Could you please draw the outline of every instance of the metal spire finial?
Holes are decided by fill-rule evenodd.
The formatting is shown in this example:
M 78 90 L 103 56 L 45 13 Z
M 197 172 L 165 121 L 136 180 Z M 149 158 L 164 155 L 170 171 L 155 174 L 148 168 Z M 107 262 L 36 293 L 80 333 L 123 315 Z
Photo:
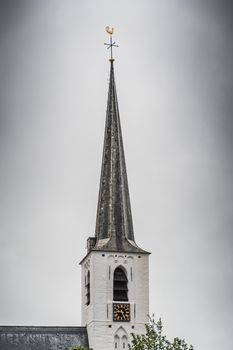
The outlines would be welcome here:
M 116 44 L 116 43 L 112 41 L 112 37 L 114 30 L 114 28 L 112 27 L 107 26 L 105 29 L 106 31 L 110 36 L 110 43 L 105 43 L 103 44 L 108 46 L 107 49 L 109 49 L 110 48 L 111 55 L 110 60 L 111 61 L 113 62 L 114 61 L 113 56 L 113 49 L 111 48 L 116 47 L 120 47 L 117 45 Z

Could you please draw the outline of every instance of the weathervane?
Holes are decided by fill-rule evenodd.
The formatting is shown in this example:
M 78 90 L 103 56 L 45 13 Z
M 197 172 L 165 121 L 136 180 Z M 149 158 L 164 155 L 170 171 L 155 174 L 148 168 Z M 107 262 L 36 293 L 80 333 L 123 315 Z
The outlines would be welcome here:
M 116 45 L 116 43 L 112 41 L 112 37 L 114 30 L 114 28 L 108 26 L 104 29 L 106 29 L 106 31 L 110 36 L 110 43 L 105 43 L 103 44 L 108 46 L 107 49 L 109 49 L 110 47 L 111 55 L 110 61 L 114 61 L 113 56 L 113 47 L 118 47 L 120 46 Z

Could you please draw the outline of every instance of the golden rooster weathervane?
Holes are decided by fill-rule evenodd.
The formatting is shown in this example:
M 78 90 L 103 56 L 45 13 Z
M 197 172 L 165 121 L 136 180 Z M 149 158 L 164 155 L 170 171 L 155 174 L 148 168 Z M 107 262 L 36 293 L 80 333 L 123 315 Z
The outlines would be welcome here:
M 114 62 L 112 61 L 114 61 L 113 56 L 113 52 L 112 48 L 115 47 L 120 47 L 114 43 L 116 42 L 112 42 L 112 36 L 114 32 L 114 28 L 109 26 L 108 25 L 105 29 L 106 31 L 110 36 L 110 43 L 105 43 L 103 44 L 108 46 L 107 49 L 111 48 L 110 49 L 111 55 L 110 61 Z

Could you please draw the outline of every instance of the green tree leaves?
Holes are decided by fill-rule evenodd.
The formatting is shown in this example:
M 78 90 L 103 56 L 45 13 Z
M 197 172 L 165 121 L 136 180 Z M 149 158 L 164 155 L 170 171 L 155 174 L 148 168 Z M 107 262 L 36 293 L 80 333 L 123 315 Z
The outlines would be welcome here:
M 167 339 L 165 335 L 163 335 L 163 326 L 160 318 L 157 323 L 152 316 L 150 319 L 149 324 L 145 325 L 146 333 L 140 335 L 132 333 L 132 342 L 129 346 L 129 350 L 194 350 L 192 345 L 188 346 L 184 339 L 181 339 L 177 337 L 171 342 Z

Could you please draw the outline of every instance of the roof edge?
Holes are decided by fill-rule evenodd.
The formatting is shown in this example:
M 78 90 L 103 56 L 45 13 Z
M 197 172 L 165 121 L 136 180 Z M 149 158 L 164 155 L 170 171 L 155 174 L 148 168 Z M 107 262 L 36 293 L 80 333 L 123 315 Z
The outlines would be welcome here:
M 90 252 L 94 252 L 111 253 L 131 254 L 138 255 L 149 255 L 152 253 L 144 250 L 136 251 L 130 251 L 114 250 L 98 249 L 94 249 L 94 248 L 90 250 L 79 263 L 80 266 L 86 258 L 92 253 Z

